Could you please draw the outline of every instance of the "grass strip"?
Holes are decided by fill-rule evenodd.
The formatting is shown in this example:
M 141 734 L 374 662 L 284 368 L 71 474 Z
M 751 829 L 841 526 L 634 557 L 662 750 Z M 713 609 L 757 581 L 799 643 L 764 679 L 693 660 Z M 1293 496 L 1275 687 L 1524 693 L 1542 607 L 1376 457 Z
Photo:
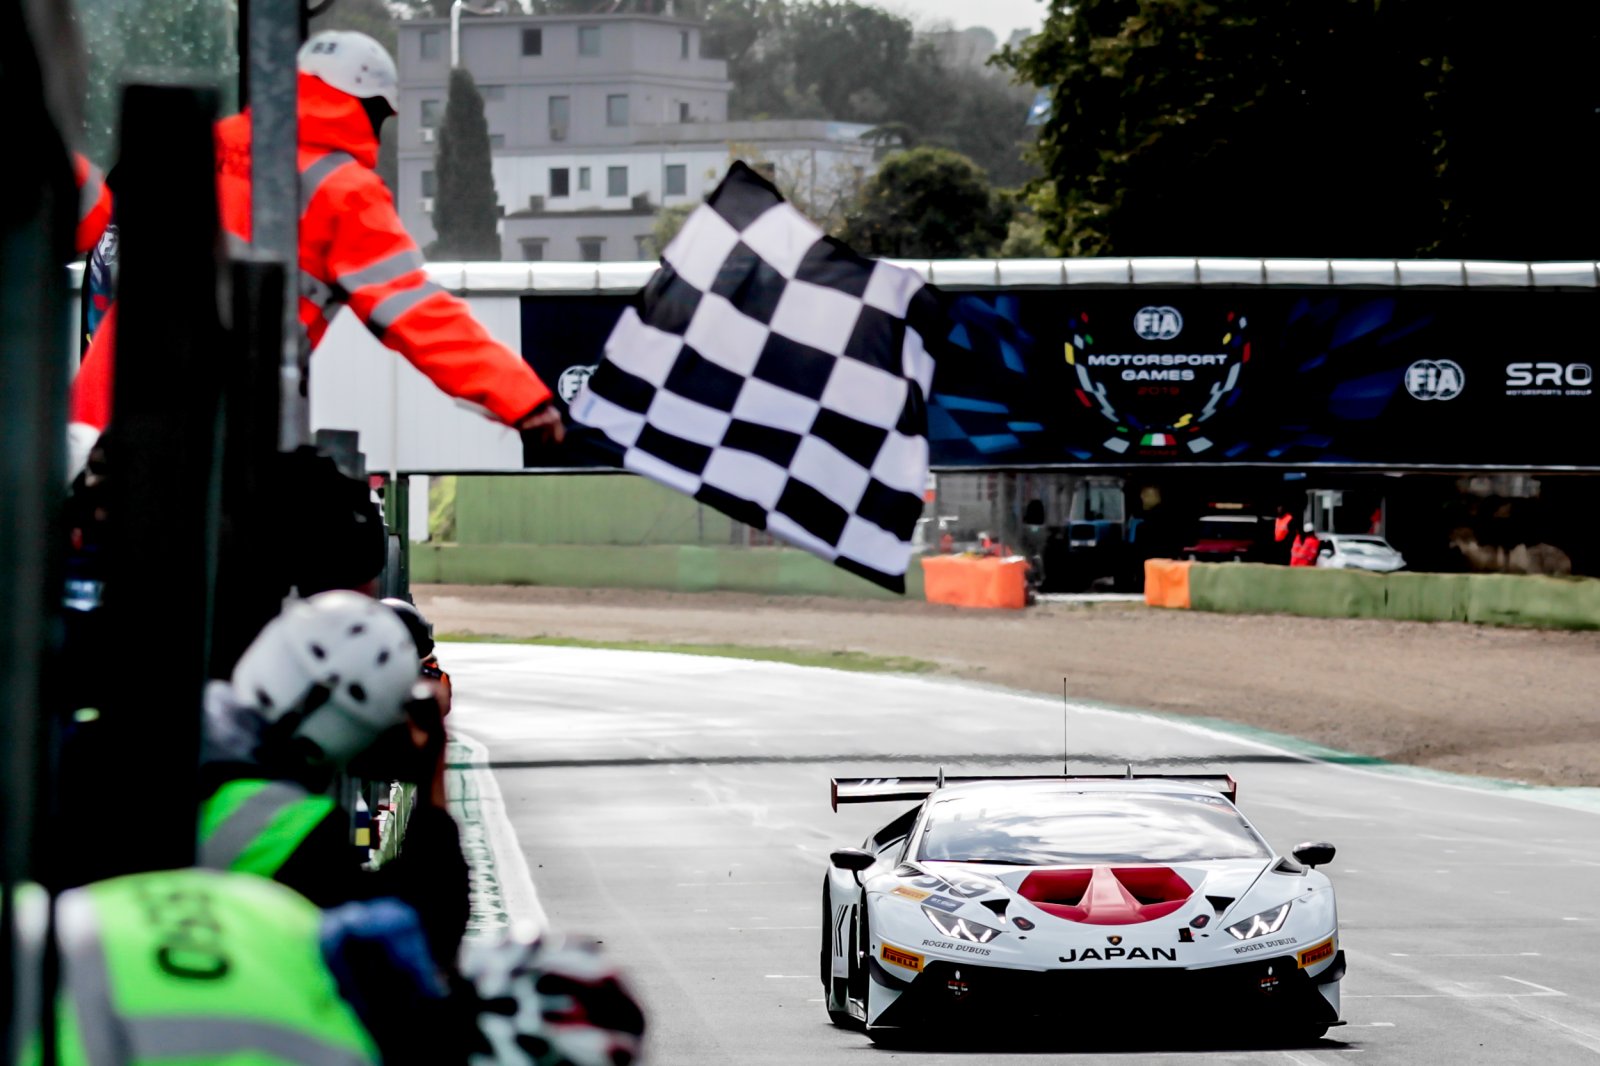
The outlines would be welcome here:
M 904 656 L 881 656 L 846 650 L 825 650 L 718 643 L 669 643 L 663 642 L 596 640 L 544 635 L 521 637 L 486 634 L 448 633 L 436 637 L 439 642 L 512 644 L 680 654 L 775 662 L 856 672 L 918 674 L 937 671 L 937 665 L 928 661 Z

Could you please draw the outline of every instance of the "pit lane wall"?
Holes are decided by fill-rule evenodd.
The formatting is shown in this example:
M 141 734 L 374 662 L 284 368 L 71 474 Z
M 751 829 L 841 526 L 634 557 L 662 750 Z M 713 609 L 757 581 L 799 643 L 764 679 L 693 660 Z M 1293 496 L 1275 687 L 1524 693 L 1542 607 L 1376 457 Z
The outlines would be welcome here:
M 1531 575 L 1398 573 L 1383 575 L 1364 572 L 1251 564 L 1212 564 L 1151 560 L 1147 567 L 1147 601 L 1153 606 L 1172 606 L 1227 613 L 1275 613 L 1315 617 L 1467 622 L 1475 624 L 1563 629 L 1600 629 L 1600 580 L 1588 578 L 1557 578 Z M 1169 591 L 1181 583 L 1187 593 L 1187 605 Z

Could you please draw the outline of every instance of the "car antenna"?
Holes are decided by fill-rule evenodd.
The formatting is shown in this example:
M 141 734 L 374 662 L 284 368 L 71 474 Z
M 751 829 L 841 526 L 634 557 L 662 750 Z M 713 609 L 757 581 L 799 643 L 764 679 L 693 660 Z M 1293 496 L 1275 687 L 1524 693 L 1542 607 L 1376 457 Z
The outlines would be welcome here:
M 1126 768 L 1125 775 L 1126 779 L 1132 780 L 1134 776 L 1131 762 L 1125 764 Z
M 942 789 L 945 787 L 945 780 L 944 769 L 942 765 L 940 765 L 937 772 L 936 783 L 936 789 Z

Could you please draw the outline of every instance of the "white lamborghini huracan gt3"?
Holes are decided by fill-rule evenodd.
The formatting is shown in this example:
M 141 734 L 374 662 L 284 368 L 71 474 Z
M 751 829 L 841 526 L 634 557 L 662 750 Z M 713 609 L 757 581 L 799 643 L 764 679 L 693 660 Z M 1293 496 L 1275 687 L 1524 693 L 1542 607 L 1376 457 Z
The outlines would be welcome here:
M 833 780 L 833 803 L 921 801 L 873 834 L 862 847 L 834 850 L 823 890 L 821 973 L 829 1013 L 835 1023 L 880 1031 L 949 1024 L 954 1014 L 999 1012 L 1013 1024 L 1032 1019 L 1096 1025 L 1131 1018 L 1206 1016 L 1252 1038 L 1311 1041 L 1339 1022 L 1340 983 L 1345 971 L 1332 884 L 1316 867 L 1332 860 L 1331 844 L 1302 844 L 1289 859 L 1278 854 L 1235 808 L 1236 783 L 1228 776 L 1131 775 Z

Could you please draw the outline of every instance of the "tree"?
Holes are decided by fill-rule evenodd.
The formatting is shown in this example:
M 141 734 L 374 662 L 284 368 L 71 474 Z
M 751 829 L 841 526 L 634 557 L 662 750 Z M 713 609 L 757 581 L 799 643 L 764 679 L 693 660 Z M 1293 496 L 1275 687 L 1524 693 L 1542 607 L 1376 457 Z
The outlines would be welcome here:
M 1053 108 L 1037 145 L 1046 174 L 1035 186 L 1053 195 L 1041 213 L 1051 240 L 1071 254 L 1404 257 L 1432 252 L 1441 236 L 1443 140 L 1437 113 L 1443 63 L 1437 28 L 1443 0 L 1234 0 L 1226 5 L 1188 0 L 1054 0 L 1043 32 L 1003 58 L 1027 82 L 1050 88 Z
M 438 237 L 428 250 L 429 257 L 456 260 L 497 260 L 502 256 L 497 224 L 500 213 L 493 179 L 488 129 L 483 100 L 469 71 L 459 68 L 452 71 L 436 156 L 437 192 L 432 220 Z
M 104 168 L 114 163 L 122 86 L 135 70 L 147 77 L 215 84 L 220 90 L 222 115 L 236 110 L 238 68 L 232 14 L 225 0 L 153 0 L 131 5 L 115 0 L 79 0 L 77 20 L 90 58 L 85 106 L 85 151 Z
M 849 215 L 842 238 L 863 254 L 909 258 L 981 258 L 993 256 L 1006 236 L 1012 208 L 1007 200 L 991 189 L 986 174 L 968 158 L 947 149 L 923 147 L 888 156 L 865 190 L 855 210 Z
M 1442 5 L 1431 22 L 1438 48 L 1439 89 L 1434 103 L 1441 133 L 1440 180 L 1445 219 L 1436 253 L 1452 257 L 1523 260 L 1594 260 L 1600 247 L 1600 199 L 1594 195 L 1592 169 L 1580 163 L 1582 147 L 1600 142 L 1600 98 L 1593 75 L 1593 57 L 1600 52 L 1600 4 L 1572 4 L 1563 0 L 1529 0 L 1503 12 L 1488 12 L 1469 5 Z
M 875 140 L 899 147 L 934 145 L 952 148 L 973 158 L 1002 184 L 1021 184 L 1036 172 L 1024 159 L 1023 144 L 1031 139 L 1024 121 L 1032 91 L 1012 85 L 1000 72 L 949 67 L 932 46 L 919 41 L 908 19 L 850 0 L 708 0 L 705 51 L 726 59 L 734 89 L 730 103 L 733 118 L 822 118 L 873 125 Z

